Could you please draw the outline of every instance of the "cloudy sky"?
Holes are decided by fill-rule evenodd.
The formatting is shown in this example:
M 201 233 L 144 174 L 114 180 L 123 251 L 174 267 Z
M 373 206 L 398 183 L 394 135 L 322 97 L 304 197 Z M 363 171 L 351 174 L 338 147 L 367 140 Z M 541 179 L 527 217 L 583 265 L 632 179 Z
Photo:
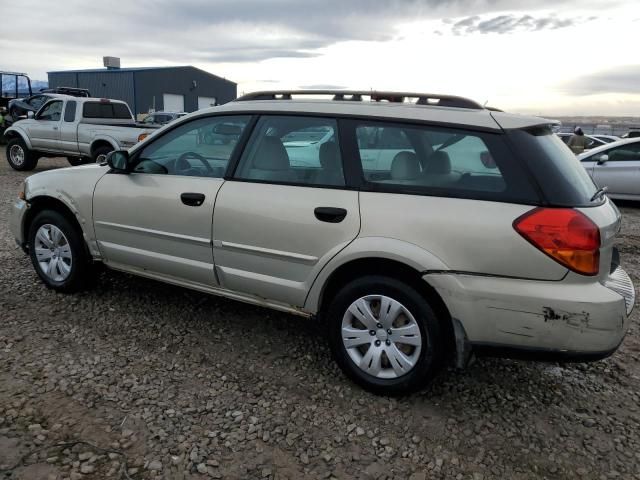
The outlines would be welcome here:
M 102 55 L 121 56 L 123 66 L 193 65 L 239 83 L 239 93 L 268 88 L 347 87 L 357 89 L 385 89 L 458 94 L 511 111 L 542 114 L 599 114 L 640 116 L 640 59 L 637 54 L 640 26 L 640 8 L 636 0 L 322 0 L 152 0 L 87 2 L 82 0 L 2 1 L 3 27 L 0 31 L 0 69 L 25 71 L 34 79 L 46 79 L 46 71 L 102 67 Z

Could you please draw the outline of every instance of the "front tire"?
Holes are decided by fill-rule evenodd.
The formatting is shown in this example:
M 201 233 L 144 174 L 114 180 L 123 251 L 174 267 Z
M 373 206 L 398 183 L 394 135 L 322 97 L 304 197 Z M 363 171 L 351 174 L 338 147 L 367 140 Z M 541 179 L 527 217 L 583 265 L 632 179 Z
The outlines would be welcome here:
M 87 284 L 90 277 L 90 259 L 82 235 L 78 227 L 74 225 L 62 214 L 53 210 L 45 210 L 37 214 L 30 226 L 28 237 L 29 252 L 32 263 L 36 271 L 46 286 L 61 292 L 69 293 L 81 290 Z
M 38 157 L 36 153 L 28 149 L 22 138 L 14 138 L 9 141 L 6 150 L 6 155 L 8 163 L 14 170 L 21 171 L 32 171 L 37 165 L 38 161 Z
M 444 352 L 444 340 L 442 326 L 425 297 L 412 286 L 392 277 L 371 275 L 351 281 L 334 297 L 327 310 L 327 316 L 330 348 L 336 361 L 345 374 L 356 383 L 373 393 L 387 395 L 403 395 L 422 389 L 434 377 L 442 363 Z

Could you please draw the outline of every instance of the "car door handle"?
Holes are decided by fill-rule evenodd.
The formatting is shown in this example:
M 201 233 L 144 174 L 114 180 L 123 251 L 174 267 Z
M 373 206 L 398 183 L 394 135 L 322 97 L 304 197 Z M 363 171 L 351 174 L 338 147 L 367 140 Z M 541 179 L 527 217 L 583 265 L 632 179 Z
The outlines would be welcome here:
M 204 202 L 205 198 L 206 198 L 204 194 L 200 193 L 191 193 L 187 192 L 181 194 L 180 197 L 183 204 L 190 206 L 196 206 L 194 207 L 201 206 Z
M 347 214 L 347 210 L 342 208 L 328 207 L 317 207 L 314 211 L 315 217 L 319 220 L 324 222 L 333 223 L 340 223 L 345 218 Z

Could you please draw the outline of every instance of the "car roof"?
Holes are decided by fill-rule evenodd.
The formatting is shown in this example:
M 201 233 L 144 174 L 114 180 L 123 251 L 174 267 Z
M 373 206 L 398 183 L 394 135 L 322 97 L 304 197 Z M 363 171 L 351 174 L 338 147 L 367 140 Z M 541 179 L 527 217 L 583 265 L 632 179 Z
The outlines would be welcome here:
M 620 146 L 627 144 L 637 143 L 640 142 L 640 137 L 634 137 L 636 138 L 622 139 L 614 142 L 608 143 L 598 147 L 592 149 L 587 152 L 581 153 L 578 157 L 579 159 L 584 158 L 603 151 Z
M 272 112 L 277 113 L 306 113 L 317 114 L 346 115 L 384 119 L 416 121 L 430 121 L 434 122 L 484 128 L 496 130 L 529 127 L 533 126 L 553 124 L 554 121 L 536 117 L 530 117 L 481 109 L 476 109 L 430 105 L 420 105 L 408 103 L 382 102 L 367 102 L 324 100 L 307 99 L 303 100 L 257 100 L 233 101 L 223 105 L 200 110 L 188 117 L 205 116 L 212 113 Z

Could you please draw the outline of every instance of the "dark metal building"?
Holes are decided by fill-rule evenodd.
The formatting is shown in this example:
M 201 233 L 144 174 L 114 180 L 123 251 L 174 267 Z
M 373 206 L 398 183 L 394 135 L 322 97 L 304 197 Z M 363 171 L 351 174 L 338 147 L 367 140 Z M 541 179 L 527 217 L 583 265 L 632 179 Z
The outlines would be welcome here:
M 190 112 L 213 105 L 226 103 L 237 98 L 237 84 L 192 66 L 165 67 L 113 68 L 48 72 L 49 88 L 64 87 L 88 88 L 93 97 L 118 99 L 127 102 L 134 114 L 147 113 L 152 110 L 159 111 L 179 111 Z

